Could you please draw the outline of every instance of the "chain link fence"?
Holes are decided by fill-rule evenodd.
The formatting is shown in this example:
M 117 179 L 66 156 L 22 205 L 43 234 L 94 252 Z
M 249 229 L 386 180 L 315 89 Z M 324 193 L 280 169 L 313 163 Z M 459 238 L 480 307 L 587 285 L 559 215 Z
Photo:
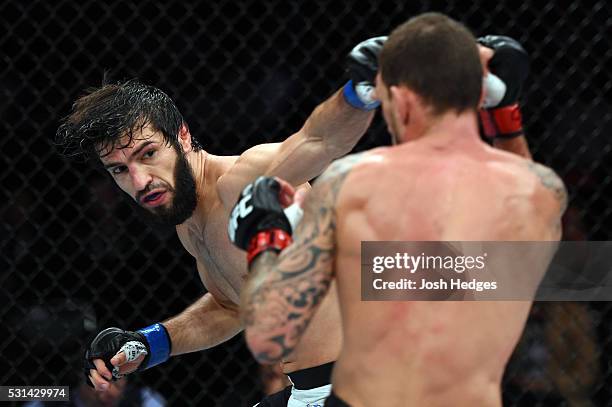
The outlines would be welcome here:
M 83 338 L 106 325 L 135 329 L 176 314 L 205 292 L 192 259 L 182 248 L 172 230 L 153 230 L 141 221 L 107 176 L 85 164 L 62 159 L 52 142 L 60 118 L 68 113 L 72 101 L 88 87 L 100 85 L 105 75 L 115 80 L 135 78 L 159 87 L 175 99 L 191 129 L 207 151 L 217 154 L 238 154 L 254 144 L 281 140 L 298 129 L 314 107 L 344 83 L 343 58 L 353 45 L 370 36 L 385 34 L 410 16 L 426 11 L 441 11 L 467 24 L 478 35 L 495 33 L 513 36 L 523 43 L 532 56 L 532 71 L 524 98 L 524 119 L 534 157 L 559 171 L 570 191 L 570 205 L 564 220 L 565 240 L 608 240 L 612 237 L 611 60 L 612 5 L 607 1 L 569 2 L 348 1 L 344 2 L 307 1 L 129 2 L 7 0 L 0 2 L 0 89 L 1 99 L 0 252 L 0 385 L 79 385 Z M 612 405 L 612 307 L 607 303 L 539 303 L 535 305 L 525 333 L 504 378 L 504 401 L 507 406 Z M 211 350 L 173 358 L 168 363 L 132 377 L 130 386 L 148 386 L 161 394 L 172 405 L 231 406 L 253 405 L 263 394 L 259 371 L 240 336 Z M 356 150 L 389 143 L 383 120 L 379 116 Z

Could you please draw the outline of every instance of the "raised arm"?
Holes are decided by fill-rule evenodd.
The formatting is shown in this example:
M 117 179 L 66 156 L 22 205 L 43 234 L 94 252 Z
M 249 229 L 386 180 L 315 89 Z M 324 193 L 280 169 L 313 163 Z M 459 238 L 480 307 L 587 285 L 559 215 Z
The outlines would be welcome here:
M 246 151 L 239 157 L 234 166 L 220 181 L 221 185 L 239 185 L 240 189 L 247 183 L 262 175 L 280 177 L 295 186 L 305 183 L 319 175 L 335 159 L 347 154 L 355 145 L 368 128 L 374 115 L 373 111 L 379 104 L 373 93 L 373 83 L 378 67 L 377 58 L 386 37 L 376 37 L 358 44 L 347 57 L 348 69 L 351 79 L 346 85 L 314 109 L 300 130 L 281 143 L 265 144 L 256 146 Z M 230 207 L 235 203 L 238 191 L 232 187 L 223 189 L 233 192 L 222 196 L 224 204 Z
M 300 130 L 278 145 L 278 149 L 264 170 L 262 175 L 273 176 L 279 176 L 294 185 L 298 185 L 308 181 L 317 176 L 335 159 L 348 154 L 368 128 L 374 115 L 373 111 L 366 111 L 358 109 L 349 104 L 344 95 L 345 91 L 341 89 L 321 104 L 317 106 Z
M 264 172 L 268 176 L 278 176 L 294 185 L 304 183 L 318 175 L 334 160 L 350 152 L 369 126 L 374 115 L 373 111 L 380 103 L 374 96 L 374 85 L 378 67 L 378 56 L 387 37 L 382 36 L 368 39 L 355 46 L 348 55 L 346 60 L 350 81 L 340 90 L 316 108 L 299 131 L 281 144 L 276 155 Z
M 484 136 L 491 139 L 494 147 L 513 153 L 530 160 L 532 158 L 524 132 L 519 104 L 519 99 L 529 72 L 529 56 L 520 43 L 510 37 L 489 35 L 478 39 L 481 59 L 484 71 L 483 92 L 483 107 L 480 112 L 480 123 Z
M 295 233 L 296 241 L 278 255 L 271 251 L 265 251 L 258 256 L 250 266 L 251 275 L 242 293 L 242 316 L 245 326 L 247 343 L 256 359 L 261 363 L 274 363 L 291 353 L 300 340 L 316 309 L 326 294 L 332 279 L 335 244 L 334 231 L 335 227 L 334 210 L 329 199 L 321 201 L 325 193 L 330 193 L 330 186 L 315 185 L 305 206 L 304 216 Z

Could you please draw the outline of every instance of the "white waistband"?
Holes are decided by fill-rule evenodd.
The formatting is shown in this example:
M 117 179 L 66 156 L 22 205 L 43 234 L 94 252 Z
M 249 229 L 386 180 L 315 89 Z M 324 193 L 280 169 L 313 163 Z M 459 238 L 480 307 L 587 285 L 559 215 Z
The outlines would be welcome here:
M 331 394 L 331 384 L 327 384 L 316 388 L 302 390 L 292 387 L 291 394 L 287 406 L 290 407 L 322 407 L 326 398 Z

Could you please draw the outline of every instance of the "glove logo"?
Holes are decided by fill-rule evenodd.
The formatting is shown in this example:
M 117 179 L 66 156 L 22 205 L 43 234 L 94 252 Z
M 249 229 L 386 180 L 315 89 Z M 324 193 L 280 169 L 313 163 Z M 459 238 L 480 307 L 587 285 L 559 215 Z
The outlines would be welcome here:
M 248 184 L 244 189 L 241 194 L 240 200 L 234 208 L 231 213 L 228 225 L 228 233 L 231 241 L 235 243 L 235 237 L 239 219 L 247 217 L 253 210 L 253 207 L 250 203 L 252 196 L 252 192 L 253 184 Z

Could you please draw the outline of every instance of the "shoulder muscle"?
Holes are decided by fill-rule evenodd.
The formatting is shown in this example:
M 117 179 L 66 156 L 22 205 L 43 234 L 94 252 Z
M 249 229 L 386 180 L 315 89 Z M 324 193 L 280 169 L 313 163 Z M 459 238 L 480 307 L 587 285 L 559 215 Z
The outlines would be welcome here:
M 550 168 L 540 164 L 531 161 L 527 163 L 529 171 L 538 177 L 540 183 L 546 190 L 550 192 L 558 204 L 560 209 L 560 213 L 563 213 L 567 207 L 568 194 L 565 185 L 559 176 Z

